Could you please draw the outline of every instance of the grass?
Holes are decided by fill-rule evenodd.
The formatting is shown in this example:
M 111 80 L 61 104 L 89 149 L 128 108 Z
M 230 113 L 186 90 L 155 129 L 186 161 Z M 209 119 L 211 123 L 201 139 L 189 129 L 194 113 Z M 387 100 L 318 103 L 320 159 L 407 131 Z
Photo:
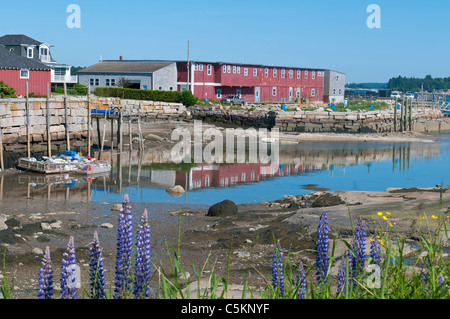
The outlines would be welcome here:
M 450 268 L 449 259 L 445 251 L 445 243 L 448 238 L 447 223 L 450 218 L 442 213 L 442 190 L 441 192 L 440 208 L 431 216 L 419 216 L 417 224 L 421 231 L 414 250 L 407 251 L 407 241 L 391 222 L 391 214 L 387 212 L 374 213 L 370 220 L 375 226 L 379 237 L 365 237 L 369 244 L 369 239 L 378 241 L 381 246 L 381 258 L 379 263 L 375 265 L 375 259 L 367 255 L 365 261 L 370 268 L 361 269 L 351 272 L 350 267 L 350 257 L 358 255 L 351 243 L 356 239 L 353 218 L 349 207 L 349 216 L 353 235 L 351 240 L 339 239 L 336 234 L 329 242 L 328 261 L 328 270 L 325 280 L 317 282 L 315 262 L 304 263 L 305 279 L 299 280 L 299 260 L 306 254 L 313 256 L 319 252 L 313 249 L 297 252 L 282 250 L 274 237 L 274 254 L 279 258 L 272 271 L 277 273 L 277 278 L 270 278 L 257 269 L 263 281 L 263 290 L 257 291 L 250 287 L 246 279 L 242 284 L 242 298 L 254 298 L 257 292 L 261 299 L 299 299 L 299 292 L 303 293 L 302 299 L 450 299 Z M 188 281 L 186 272 L 181 259 L 181 214 L 178 229 L 178 241 L 174 247 L 166 242 L 168 267 L 164 267 L 163 262 L 153 263 L 153 275 L 147 284 L 157 286 L 150 298 L 163 299 L 228 299 L 229 295 L 230 270 L 233 240 L 229 249 L 226 273 L 220 274 L 215 272 L 217 260 L 213 260 L 211 251 L 201 264 L 193 263 L 193 280 Z M 13 299 L 14 275 L 10 278 L 6 277 L 5 257 L 4 255 L 3 270 L 3 279 L 0 290 L 5 299 Z M 342 256 L 336 256 L 336 248 L 339 242 L 344 244 L 348 252 Z M 112 281 L 106 289 L 105 299 L 114 299 L 113 285 Z M 82 298 L 90 298 L 89 287 L 82 287 Z M 346 265 L 344 273 L 336 273 L 339 264 Z M 131 293 L 120 298 L 134 298 Z M 338 282 L 343 288 L 338 291 Z M 306 284 L 302 289 L 301 283 Z

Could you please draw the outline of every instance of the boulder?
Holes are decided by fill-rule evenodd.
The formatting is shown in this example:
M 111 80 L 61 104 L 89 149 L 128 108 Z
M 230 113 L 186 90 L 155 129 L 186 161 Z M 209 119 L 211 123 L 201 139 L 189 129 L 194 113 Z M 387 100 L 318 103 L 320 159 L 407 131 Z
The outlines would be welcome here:
M 340 205 L 345 203 L 339 196 L 328 193 L 323 193 L 315 199 L 313 203 L 312 202 L 312 207 L 327 207 Z
M 168 192 L 171 196 L 178 197 L 182 196 L 185 192 L 184 188 L 183 187 L 179 185 L 175 185 L 175 186 L 167 188 L 166 190 L 167 194 Z
M 157 142 L 161 142 L 163 139 L 162 137 L 152 134 L 148 134 L 145 136 L 145 140 L 148 140 Z
M 237 205 L 233 202 L 229 200 L 225 200 L 223 201 L 215 204 L 209 208 L 207 215 L 208 216 L 214 217 L 219 216 L 228 216 L 237 215 L 238 213 L 238 209 Z

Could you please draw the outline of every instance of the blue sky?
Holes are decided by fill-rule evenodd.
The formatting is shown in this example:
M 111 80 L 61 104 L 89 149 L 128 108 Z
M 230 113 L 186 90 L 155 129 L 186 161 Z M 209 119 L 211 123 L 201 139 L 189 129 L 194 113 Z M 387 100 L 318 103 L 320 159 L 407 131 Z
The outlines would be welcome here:
M 0 11 L 0 34 L 25 34 L 40 41 L 53 45 L 52 55 L 59 62 L 79 66 L 87 66 L 97 63 L 101 55 L 105 59 L 117 59 L 121 54 L 126 59 L 187 59 L 187 40 L 191 42 L 191 59 L 198 60 L 255 63 L 261 64 L 329 68 L 347 73 L 347 82 L 386 82 L 389 78 L 400 75 L 422 77 L 430 73 L 433 77 L 450 76 L 450 50 L 448 14 L 450 10 L 450 1 L 386 0 L 318 0 L 314 1 L 296 0 L 260 1 L 246 0 L 217 1 L 213 0 L 170 1 L 136 0 L 121 1 L 113 0 L 69 0 L 24 0 L 4 3 Z M 366 22 L 370 14 L 365 11 L 369 4 L 377 4 L 381 9 L 381 29 L 368 29 Z M 65 11 L 72 2 L 81 8 L 81 28 L 69 29 L 65 23 L 70 14 Z

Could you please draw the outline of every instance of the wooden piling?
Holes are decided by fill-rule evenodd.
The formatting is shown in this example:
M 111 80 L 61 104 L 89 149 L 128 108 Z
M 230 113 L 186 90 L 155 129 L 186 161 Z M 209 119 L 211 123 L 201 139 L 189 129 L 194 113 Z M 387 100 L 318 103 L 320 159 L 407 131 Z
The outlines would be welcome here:
M 0 124 L 0 168 L 2 172 L 4 169 L 3 153 L 3 149 L 2 132 L 2 128 Z
M 409 105 L 409 120 L 408 118 L 409 126 L 409 131 L 412 131 L 413 130 L 412 125 L 412 115 L 413 105 L 413 101 L 411 98 Z
M 28 98 L 29 92 L 29 85 L 27 81 L 26 84 L 26 106 L 25 104 L 26 110 L 26 125 L 27 143 L 27 155 L 29 159 L 31 157 L 30 142 L 30 125 L 29 106 L 29 96 Z
M 397 97 L 395 101 L 394 112 L 394 132 L 397 132 L 397 108 L 398 102 Z
M 70 133 L 68 116 L 68 112 L 67 93 L 67 86 L 65 81 L 64 83 L 64 102 L 65 116 L 65 120 L 66 138 L 66 149 L 69 150 L 70 150 Z
M 46 107 L 46 123 L 47 143 L 47 154 L 49 158 L 52 156 L 51 153 L 51 141 L 50 122 L 50 111 L 49 102 L 50 90 L 49 83 L 47 83 L 47 88 Z
M 91 157 L 91 110 L 90 91 L 90 85 L 88 85 L 87 94 L 88 112 L 88 119 L 87 117 L 88 125 L 88 129 L 87 148 L 87 156 Z M 89 199 L 89 194 L 88 197 Z
M 403 125 L 404 109 L 404 99 L 403 99 L 400 104 L 401 109 L 400 116 L 400 132 L 403 132 Z

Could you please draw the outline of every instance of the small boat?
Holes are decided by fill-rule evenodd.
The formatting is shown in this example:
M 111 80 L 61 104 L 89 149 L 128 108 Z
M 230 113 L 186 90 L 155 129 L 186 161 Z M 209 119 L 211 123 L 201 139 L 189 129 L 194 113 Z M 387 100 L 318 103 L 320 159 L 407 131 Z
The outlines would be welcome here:
M 105 173 L 111 171 L 111 166 L 109 162 L 105 161 L 98 161 L 89 157 L 83 157 L 73 151 L 66 151 L 58 157 L 54 155 L 52 158 L 46 157 L 27 157 L 19 158 L 17 168 L 22 170 L 45 174 L 57 174 L 72 173 L 84 175 L 89 175 Z

